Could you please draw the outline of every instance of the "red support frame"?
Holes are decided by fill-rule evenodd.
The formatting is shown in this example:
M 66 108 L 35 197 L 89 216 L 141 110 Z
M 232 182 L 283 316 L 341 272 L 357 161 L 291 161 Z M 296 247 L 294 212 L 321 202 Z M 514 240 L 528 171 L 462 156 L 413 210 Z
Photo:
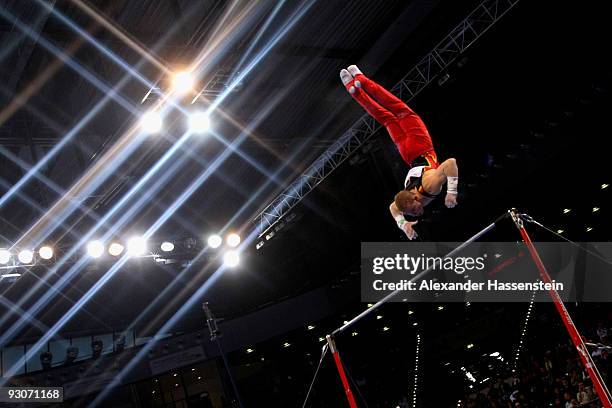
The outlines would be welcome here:
M 612 408 L 612 400 L 610 393 L 600 375 L 582 338 L 557 291 L 553 288 L 549 292 L 554 304 L 579 355 L 580 359 L 588 374 L 593 384 L 599 398 L 605 408 Z M 540 257 L 538 252 L 524 226 L 522 216 L 514 210 L 510 211 L 513 220 L 520 233 L 523 240 L 526 245 L 535 264 L 539 271 L 542 281 L 546 283 L 551 283 L 551 279 Z
M 334 358 L 335 363 L 341 379 L 350 408 L 357 408 L 357 405 L 349 383 L 338 351 L 336 347 L 335 342 L 332 336 L 326 335 L 327 342 Z

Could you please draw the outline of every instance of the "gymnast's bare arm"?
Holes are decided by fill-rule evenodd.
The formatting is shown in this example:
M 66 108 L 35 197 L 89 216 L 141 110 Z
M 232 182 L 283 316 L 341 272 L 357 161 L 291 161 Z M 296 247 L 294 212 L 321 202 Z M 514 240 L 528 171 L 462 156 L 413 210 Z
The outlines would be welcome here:
M 407 221 L 405 218 L 403 213 L 399 210 L 393 201 L 389 207 L 390 212 L 392 216 L 395 220 L 399 228 L 405 233 L 409 240 L 414 240 L 417 236 L 417 232 L 413 229 L 413 225 L 417 224 L 418 221 Z
M 452 208 L 457 205 L 457 195 L 458 167 L 455 158 L 449 158 L 442 163 L 438 168 L 427 171 L 423 176 L 422 184 L 425 191 L 431 194 L 438 194 L 441 192 L 443 184 L 447 184 L 447 193 L 445 199 L 445 204 L 448 208 Z

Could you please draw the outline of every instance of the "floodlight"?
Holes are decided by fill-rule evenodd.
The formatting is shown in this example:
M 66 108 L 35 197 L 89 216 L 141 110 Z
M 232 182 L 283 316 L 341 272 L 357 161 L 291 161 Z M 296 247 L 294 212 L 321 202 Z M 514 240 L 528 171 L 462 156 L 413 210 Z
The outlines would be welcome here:
M 34 255 L 34 253 L 30 250 L 23 250 L 19 252 L 18 257 L 19 262 L 23 264 L 29 264 L 33 261 Z
M 146 245 L 146 240 L 142 237 L 132 237 L 127 244 L 127 251 L 130 256 L 141 256 L 145 253 L 147 248 Z
M 54 253 L 53 249 L 49 246 L 44 246 L 39 249 L 39 255 L 42 259 L 47 260 L 51 259 L 52 258 Z
M 218 235 L 216 234 L 212 234 L 214 235 L 209 236 L 207 243 L 208 243 L 208 246 L 214 249 L 218 248 L 222 243 L 223 242 L 222 238 Z
M 163 242 L 160 247 L 162 251 L 166 252 L 170 252 L 174 250 L 175 246 L 172 242 L 166 242 Z
M 239 264 L 239 260 L 240 261 L 238 252 L 234 250 L 230 250 L 225 253 L 223 258 L 224 264 L 226 267 L 230 267 L 231 268 L 235 267 Z
M 157 111 L 150 111 L 143 114 L 141 118 L 140 123 L 142 130 L 147 133 L 150 134 L 158 133 L 161 129 L 163 124 L 163 120 L 160 113 Z
M 238 234 L 234 233 L 230 234 L 229 234 L 226 239 L 227 244 L 231 247 L 236 247 L 240 244 L 241 240 L 241 238 Z
M 188 71 L 180 71 L 173 75 L 172 82 L 172 89 L 176 92 L 181 95 L 187 94 L 193 90 L 195 83 L 195 79 L 193 73 Z
M 121 244 L 117 242 L 113 242 L 109 247 L 108 251 L 110 255 L 115 257 L 120 256 L 124 249 L 124 246 Z
M 9 250 L 5 249 L 0 249 L 0 264 L 5 265 L 9 263 L 11 256 Z
M 104 246 L 102 242 L 97 240 L 96 240 L 89 242 L 87 246 L 87 252 L 89 256 L 93 258 L 97 258 L 101 257 L 104 252 Z

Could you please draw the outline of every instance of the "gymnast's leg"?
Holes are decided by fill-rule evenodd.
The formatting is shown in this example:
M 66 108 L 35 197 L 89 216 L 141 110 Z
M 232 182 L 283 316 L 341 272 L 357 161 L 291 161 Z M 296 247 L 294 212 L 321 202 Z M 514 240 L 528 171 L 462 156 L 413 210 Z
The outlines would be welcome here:
M 401 118 L 410 115 L 416 115 L 416 113 L 411 109 L 405 103 L 383 87 L 374 81 L 366 77 L 359 69 L 356 65 L 352 65 L 347 68 L 351 76 L 355 77 L 354 86 L 358 88 L 360 87 L 383 107 L 393 113 L 396 117 Z
M 341 79 L 345 87 L 356 101 L 376 120 L 386 128 L 391 138 L 398 149 L 405 162 L 410 165 L 412 159 L 409 150 L 406 150 L 406 146 L 408 146 L 406 134 L 402 127 L 399 119 L 391 112 L 384 108 L 362 89 L 355 86 L 355 80 L 346 69 L 340 71 Z
M 390 124 L 397 121 L 397 117 L 388 110 L 384 108 L 362 89 L 355 86 L 355 79 L 351 76 L 347 70 L 343 69 L 340 73 L 341 79 L 345 87 L 356 101 L 373 117 L 381 124 L 386 127 Z

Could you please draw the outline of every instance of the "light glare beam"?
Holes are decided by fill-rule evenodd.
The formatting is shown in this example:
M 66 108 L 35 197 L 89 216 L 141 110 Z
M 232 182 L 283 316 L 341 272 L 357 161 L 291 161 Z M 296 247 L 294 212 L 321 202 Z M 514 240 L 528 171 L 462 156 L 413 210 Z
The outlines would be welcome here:
M 130 65 L 116 55 L 101 44 L 86 31 L 84 30 L 78 25 L 48 4 L 41 0 L 35 0 L 38 4 L 48 10 L 52 15 L 78 34 L 107 57 L 126 71 L 133 77 L 145 84 L 149 84 L 152 82 L 149 81 Z
M 23 169 L 26 173 L 31 171 L 33 167 L 24 161 L 4 147 L 0 146 L 0 153 L 16 165 Z M 66 194 L 66 191 L 64 190 L 43 174 L 39 174 L 34 171 L 33 176 L 47 187 L 60 196 Z M 16 189 L 15 193 L 16 197 L 20 199 L 26 203 L 43 215 L 44 215 L 46 210 L 28 196 Z M 91 209 L 85 207 L 80 203 L 76 208 L 84 214 L 89 216 L 95 220 L 99 219 L 98 214 L 92 214 Z M 14 186 L 3 179 L 0 179 L 0 184 L 8 190 L 9 190 Z M 60 227 L 66 232 L 74 235 L 74 232 L 68 230 L 65 225 L 61 224 Z
M 98 23 L 109 31 L 125 44 L 134 50 L 142 57 L 154 65 L 160 70 L 166 74 L 167 74 L 171 71 L 161 61 L 145 49 L 118 26 L 113 24 L 99 12 L 84 2 L 79 0 L 70 0 L 74 4 Z M 177 27 L 182 25 L 177 22 Z
M 242 67 L 244 63 L 250 56 L 252 51 L 255 47 L 274 19 L 280 10 L 285 4 L 286 0 L 281 0 L 277 2 L 277 3 L 272 12 L 266 19 L 266 20 L 262 26 L 258 31 L 256 35 L 249 45 L 246 51 L 245 51 L 236 65 L 235 72 L 239 72 Z
M 18 18 L 11 13 L 0 7 L 0 15 L 15 25 L 21 31 L 48 51 L 70 68 L 85 79 L 100 91 L 104 93 L 110 92 L 112 88 L 99 79 L 87 69 L 80 64 L 70 56 L 47 40 L 43 36 L 37 37 L 36 33 Z M 132 103 L 117 93 L 114 99 L 117 103 L 129 112 L 133 113 L 137 112 Z M 54 10 L 52 13 L 56 13 Z M 40 2 L 40 0 L 35 1 Z
M 18 307 L 13 303 L 7 299 L 3 296 L 0 296 L 0 303 L 6 310 L 8 315 L 13 314 L 16 316 L 26 316 L 32 325 L 38 329 L 38 330 L 43 333 L 45 332 L 50 328 L 41 322 L 34 316 L 29 315 L 26 311 Z
M 307 12 L 316 1 L 309 1 L 304 5 L 290 17 L 288 22 L 284 24 L 280 30 L 275 34 L 273 40 L 268 43 L 253 59 L 241 73 L 237 75 L 235 80 L 227 86 L 227 87 L 214 101 L 208 109 L 209 113 L 215 110 L 225 99 L 260 62 L 260 61 L 264 59 L 274 47 L 297 23 Z
M 38 203 L 28 196 L 18 190 L 16 193 L 17 198 L 19 199 L 36 211 L 41 214 L 45 214 L 45 209 L 38 204 Z M 0 177 L 0 187 L 4 188 L 8 190 L 12 185 L 10 184 L 4 179 Z M 61 226 L 63 231 L 69 234 L 74 238 L 78 237 L 73 231 L 69 229 L 63 224 Z M 0 152 L 2 149 L 0 147 Z M 16 231 L 18 229 L 15 227 Z

